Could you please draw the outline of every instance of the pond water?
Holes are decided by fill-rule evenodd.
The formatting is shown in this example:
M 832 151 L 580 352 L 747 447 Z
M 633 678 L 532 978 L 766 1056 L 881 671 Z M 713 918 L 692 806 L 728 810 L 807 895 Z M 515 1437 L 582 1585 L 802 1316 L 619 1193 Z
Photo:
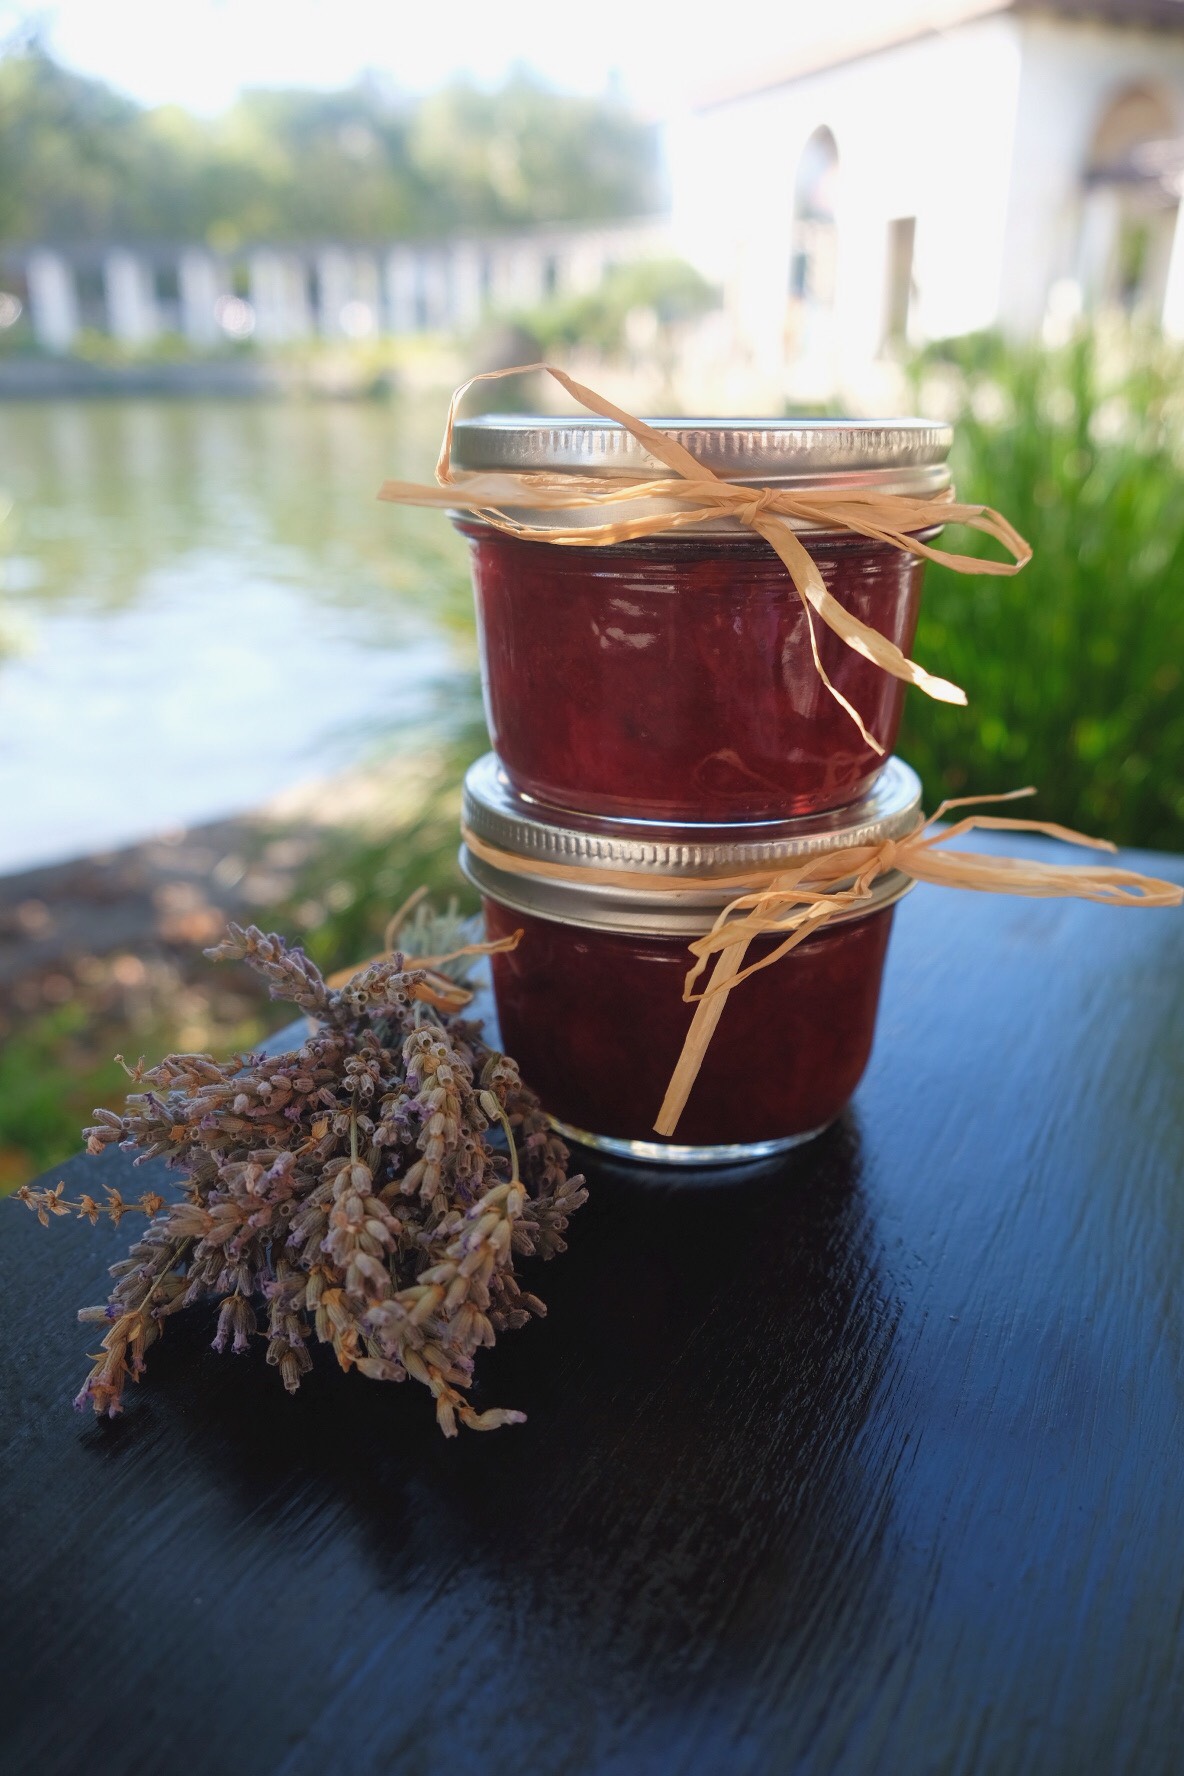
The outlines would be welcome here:
M 379 505 L 374 492 L 384 475 L 430 480 L 444 404 L 173 402 L 13 403 L 0 408 L 0 871 L 10 871 L 135 840 L 149 833 L 247 809 L 299 781 L 444 733 L 460 712 L 472 716 L 475 654 L 464 547 L 441 514 Z

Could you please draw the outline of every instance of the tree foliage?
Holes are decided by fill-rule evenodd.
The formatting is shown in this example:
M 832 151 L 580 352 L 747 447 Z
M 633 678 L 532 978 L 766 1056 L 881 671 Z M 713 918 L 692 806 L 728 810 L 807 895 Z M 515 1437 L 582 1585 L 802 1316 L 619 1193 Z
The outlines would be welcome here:
M 373 75 L 340 92 L 248 91 L 219 119 L 201 120 L 175 107 L 145 109 L 102 83 L 64 70 L 33 38 L 12 44 L 0 60 L 0 237 L 12 239 L 204 240 L 223 250 L 249 239 L 373 239 L 428 236 L 466 228 L 489 230 L 552 222 L 599 220 L 644 213 L 656 199 L 656 144 L 652 130 L 613 102 L 562 96 L 520 70 L 494 92 L 462 82 L 419 101 L 402 100 Z

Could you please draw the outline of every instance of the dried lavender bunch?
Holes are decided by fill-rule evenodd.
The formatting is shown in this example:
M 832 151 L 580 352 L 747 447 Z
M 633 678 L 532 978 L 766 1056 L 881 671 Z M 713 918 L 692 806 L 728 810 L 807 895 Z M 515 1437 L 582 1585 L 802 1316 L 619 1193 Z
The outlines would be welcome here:
M 123 1114 L 101 1109 L 85 1135 L 92 1154 L 114 1143 L 166 1161 L 185 1176 L 180 1199 L 167 1205 L 151 1191 L 133 1205 L 109 1191 L 107 1202 L 66 1203 L 60 1189 L 19 1193 L 41 1220 L 75 1211 L 93 1221 L 139 1209 L 151 1218 L 140 1240 L 111 1272 L 118 1279 L 107 1304 L 79 1314 L 108 1326 L 96 1363 L 75 1403 L 112 1417 L 169 1315 L 207 1299 L 219 1301 L 214 1349 L 243 1352 L 258 1333 L 289 1392 L 311 1366 L 310 1339 L 331 1343 L 342 1368 L 392 1382 L 411 1376 L 430 1389 L 444 1434 L 523 1421 L 516 1410 L 475 1411 L 466 1398 L 477 1349 L 546 1308 L 518 1284 L 513 1260 L 562 1253 L 568 1218 L 587 1198 L 582 1177 L 568 1177 L 568 1150 L 551 1129 L 513 1061 L 484 1044 L 480 1025 L 459 1015 L 467 995 L 452 977 L 396 954 L 366 966 L 335 990 L 302 952 L 255 928 L 232 926 L 210 957 L 245 961 L 267 980 L 272 997 L 293 1002 L 316 1022 L 300 1049 L 276 1056 L 171 1055 L 151 1069 L 128 1069 L 138 1086 Z M 455 923 L 434 927 L 421 911 L 414 931 L 417 947 L 434 955 L 440 935 L 455 938 Z M 505 1133 L 508 1156 L 494 1150 L 486 1136 L 497 1126 Z

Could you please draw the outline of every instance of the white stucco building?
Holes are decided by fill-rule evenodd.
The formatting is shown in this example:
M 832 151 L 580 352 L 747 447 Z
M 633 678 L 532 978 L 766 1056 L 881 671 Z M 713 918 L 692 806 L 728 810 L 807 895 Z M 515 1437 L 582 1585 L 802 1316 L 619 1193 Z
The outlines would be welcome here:
M 679 249 L 724 289 L 725 307 L 716 350 L 765 384 L 800 396 L 866 384 L 897 341 L 931 339 L 993 326 L 1026 337 L 1057 326 L 1077 310 L 1115 306 L 1146 315 L 1184 336 L 1184 233 L 1179 224 L 1180 177 L 1184 164 L 1184 0 L 883 0 L 873 28 L 854 40 L 834 8 L 835 41 L 778 64 L 774 12 L 762 33 L 762 69 L 703 100 L 670 127 L 674 237 Z

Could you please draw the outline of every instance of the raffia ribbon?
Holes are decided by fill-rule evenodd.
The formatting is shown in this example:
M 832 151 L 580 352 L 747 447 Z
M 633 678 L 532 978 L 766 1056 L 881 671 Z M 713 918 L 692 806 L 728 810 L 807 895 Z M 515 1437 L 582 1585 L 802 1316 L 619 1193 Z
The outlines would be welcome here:
M 1153 907 L 1179 906 L 1184 900 L 1184 886 L 1120 868 L 1054 864 L 1012 857 L 948 850 L 949 843 L 977 828 L 1035 833 L 1109 853 L 1116 847 L 1054 823 L 985 815 L 970 815 L 935 833 L 929 829 L 954 809 L 1018 799 L 1036 793 L 1028 787 L 1005 795 L 950 799 L 903 837 L 865 846 L 839 849 L 810 857 L 791 869 L 708 877 L 657 874 L 556 863 L 518 856 L 490 845 L 466 829 L 464 841 L 474 854 L 507 873 L 636 890 L 640 886 L 656 894 L 720 888 L 740 891 L 720 912 L 709 932 L 688 944 L 694 960 L 687 974 L 683 998 L 697 1007 L 653 1128 L 659 1135 L 673 1136 L 730 992 L 759 970 L 773 965 L 816 931 L 871 900 L 874 882 L 894 872 L 911 880 L 967 890 L 1033 897 L 1076 898 L 1118 905 Z M 745 966 L 746 951 L 755 938 L 782 938 L 770 953 Z M 699 989 L 696 984 L 714 959 L 709 980 Z
M 523 539 L 573 547 L 609 546 L 725 518 L 737 519 L 764 538 L 784 563 L 803 606 L 814 665 L 825 688 L 853 720 L 865 742 L 880 756 L 885 749 L 824 671 L 813 616 L 817 615 L 853 651 L 936 700 L 965 705 L 967 696 L 957 685 L 928 673 L 879 632 L 858 620 L 827 590 L 820 569 L 791 523 L 795 519 L 834 531 L 850 531 L 962 572 L 1012 576 L 1031 559 L 1031 548 L 1008 521 L 989 507 L 957 503 L 951 489 L 937 496 L 915 497 L 872 490 L 825 488 L 813 491 L 761 488 L 720 478 L 676 441 L 608 401 L 555 366 L 540 363 L 478 374 L 459 386 L 450 402 L 434 487 L 392 480 L 384 482 L 377 497 L 390 502 L 468 511 L 502 532 Z M 450 459 L 459 404 L 474 383 L 544 370 L 587 410 L 618 423 L 674 474 L 675 479 L 538 472 L 483 472 L 455 470 Z M 930 546 L 915 533 L 956 522 L 996 539 L 1013 557 L 1007 561 L 956 554 Z M 637 515 L 589 525 L 535 524 L 509 515 L 514 507 L 556 511 L 636 505 Z M 645 511 L 656 500 L 667 509 Z M 669 511 L 672 499 L 684 509 Z
M 464 944 L 444 953 L 426 956 L 406 954 L 407 970 L 422 977 L 411 987 L 412 995 L 442 1011 L 454 1013 L 464 1009 L 474 998 L 473 990 L 442 972 L 444 965 L 463 959 L 492 956 L 514 950 L 524 934 L 519 930 L 500 939 Z M 339 970 L 327 977 L 327 985 L 333 988 L 343 987 L 373 966 L 389 960 L 395 951 L 398 934 L 415 908 L 429 893 L 426 883 L 413 891 L 388 921 L 384 933 L 382 950 L 364 961 Z

